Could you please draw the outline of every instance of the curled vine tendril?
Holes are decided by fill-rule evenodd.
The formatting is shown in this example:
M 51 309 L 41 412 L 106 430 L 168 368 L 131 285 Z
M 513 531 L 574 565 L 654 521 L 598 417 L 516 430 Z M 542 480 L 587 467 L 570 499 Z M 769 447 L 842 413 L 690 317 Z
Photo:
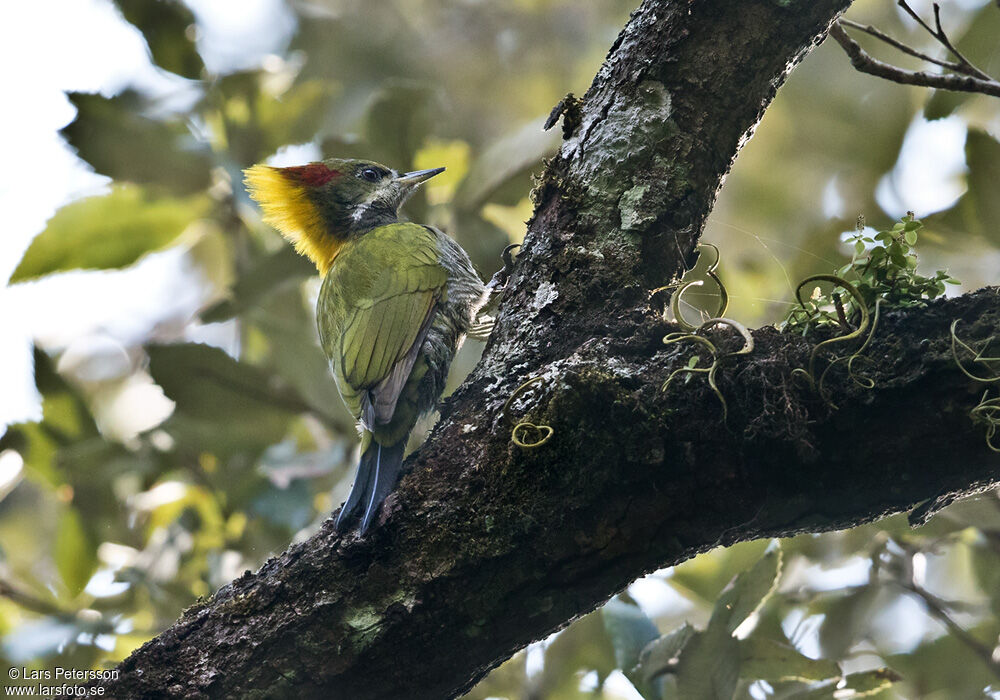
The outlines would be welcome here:
M 853 364 L 864 352 L 870 344 L 877 328 L 880 315 L 881 298 L 876 301 L 872 319 L 871 327 L 863 344 L 851 355 L 838 357 L 831 361 L 821 374 L 816 388 L 835 411 L 838 407 L 824 394 L 823 386 L 827 373 L 838 363 L 846 361 L 848 377 L 859 386 L 865 389 L 872 389 L 876 386 L 874 380 L 869 377 L 859 374 L 854 369 Z
M 990 370 L 989 363 L 994 362 L 1000 362 L 1000 357 L 983 357 L 983 354 L 993 340 L 993 336 L 987 339 L 983 346 L 982 350 L 977 351 L 956 336 L 956 327 L 961 319 L 955 319 L 951 325 L 950 329 L 951 343 L 951 350 L 954 361 L 962 373 L 974 380 L 979 382 L 988 383 L 1000 381 L 1000 373 L 992 377 L 980 377 L 967 370 L 959 358 L 957 346 L 974 355 L 973 362 L 978 362 L 982 363 Z
M 716 271 L 721 260 L 721 253 L 715 245 L 708 243 L 702 243 L 699 247 L 708 247 L 715 251 L 716 257 L 713 263 L 709 265 L 706 271 L 707 276 L 713 280 L 718 287 L 720 296 L 719 304 L 713 318 L 717 319 L 725 316 L 729 302 L 728 293 Z M 691 287 L 703 285 L 703 281 L 699 280 L 682 284 L 671 297 L 670 308 L 676 324 L 689 333 L 697 332 L 699 326 L 692 325 L 685 320 L 680 309 L 680 303 L 684 292 Z
M 823 281 L 832 283 L 846 291 L 852 298 L 861 316 L 857 328 L 850 332 L 821 342 L 815 345 L 810 354 L 807 371 L 800 368 L 793 370 L 792 374 L 805 376 L 809 381 L 810 385 L 819 389 L 822 383 L 822 378 L 817 382 L 815 372 L 816 359 L 821 351 L 829 348 L 833 345 L 848 342 L 862 337 L 869 324 L 870 315 L 864 300 L 860 293 L 853 284 L 839 276 L 828 274 L 821 274 L 808 277 L 798 284 L 795 292 L 795 296 L 801 307 L 801 311 L 807 314 L 812 313 L 801 295 L 802 289 L 810 283 Z M 850 356 L 849 363 L 866 347 L 871 338 L 871 333 L 860 350 Z M 840 357 L 832 362 L 840 361 Z
M 988 399 L 989 388 L 987 389 L 978 405 L 970 411 L 970 415 L 975 422 L 986 424 L 986 442 L 989 449 L 994 452 L 1000 453 L 1000 446 L 994 444 L 993 440 L 1000 429 L 1000 397 Z
M 685 331 L 690 333 L 696 331 L 698 327 L 687 322 L 684 318 L 680 310 L 681 299 L 685 291 L 691 287 L 701 286 L 704 281 L 696 280 L 684 283 L 675 283 L 654 289 L 650 296 L 662 291 L 672 289 L 676 290 L 671 296 L 669 308 L 674 318 L 674 322 Z M 721 253 L 716 245 L 708 243 L 701 243 L 698 247 L 708 247 L 715 251 L 716 255 L 715 261 L 706 269 L 707 276 L 715 282 L 718 287 L 720 296 L 719 305 L 713 317 L 719 318 L 724 316 L 728 308 L 729 298 L 727 290 L 716 272 L 721 259 Z M 665 310 L 664 312 L 664 320 L 668 320 Z
M 959 346 L 968 353 L 974 355 L 973 362 L 983 363 L 984 367 L 991 371 L 996 371 L 988 364 L 992 362 L 1000 362 L 1000 357 L 983 357 L 984 353 L 995 337 L 991 335 L 984 343 L 981 350 L 977 350 L 957 337 L 956 328 L 960 319 L 955 319 L 950 326 L 951 350 L 954 361 L 961 372 L 974 381 L 988 384 L 1000 381 L 1000 371 L 995 376 L 985 377 L 974 374 L 965 367 L 959 357 L 958 348 Z M 974 422 L 986 424 L 986 441 L 988 448 L 992 451 L 1000 453 L 1000 447 L 994 443 L 994 439 L 1000 431 L 1000 397 L 988 399 L 989 389 L 988 387 L 978 405 L 970 410 L 970 416 Z
M 554 433 L 554 429 L 548 425 L 537 425 L 529 421 L 522 420 L 513 427 L 511 434 L 511 440 L 514 444 L 523 449 L 533 449 L 541 446 L 550 440 Z M 524 382 L 518 387 L 514 391 L 506 401 L 501 410 L 501 416 L 505 419 L 509 417 L 508 410 L 515 399 L 531 386 L 544 380 L 544 375 L 538 375 Z M 526 442 L 518 436 L 526 436 L 532 432 L 542 437 L 534 441 Z
M 705 374 L 710 387 L 722 406 L 723 420 L 725 422 L 728 411 L 727 402 L 718 387 L 716 377 L 721 363 L 725 358 L 752 353 L 754 346 L 753 338 L 748 329 L 740 323 L 728 318 L 716 317 L 706 321 L 698 327 L 691 327 L 693 332 L 673 332 L 663 338 L 663 344 L 670 345 L 681 342 L 691 342 L 702 346 L 707 349 L 711 356 L 711 364 L 702 368 L 697 366 L 701 355 L 694 355 L 687 366 L 676 369 L 668 377 L 662 386 L 660 391 L 666 391 L 673 380 L 680 374 Z M 737 331 L 745 342 L 738 351 L 720 354 L 716 345 L 707 338 L 697 334 L 718 325 L 725 325 Z M 683 287 L 675 295 L 679 295 Z

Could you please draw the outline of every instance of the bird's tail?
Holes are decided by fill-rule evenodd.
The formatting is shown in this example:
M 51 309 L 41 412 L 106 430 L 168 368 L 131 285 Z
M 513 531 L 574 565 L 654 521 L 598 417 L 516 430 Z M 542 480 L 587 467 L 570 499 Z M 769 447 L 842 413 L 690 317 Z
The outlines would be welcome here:
M 355 511 L 362 507 L 361 534 L 365 534 L 369 528 L 379 507 L 395 486 L 401 470 L 406 442 L 405 438 L 391 446 L 383 446 L 373 439 L 369 441 L 361 457 L 354 483 L 349 496 L 342 508 L 336 522 L 336 530 L 340 530 L 352 521 Z

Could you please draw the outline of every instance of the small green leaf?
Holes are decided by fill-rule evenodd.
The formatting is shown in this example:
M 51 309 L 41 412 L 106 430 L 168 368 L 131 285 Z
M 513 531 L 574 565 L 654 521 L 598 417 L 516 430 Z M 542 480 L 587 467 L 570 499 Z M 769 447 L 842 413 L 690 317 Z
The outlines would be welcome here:
M 541 119 L 527 124 L 492 144 L 472 161 L 466 176 L 459 185 L 452 203 L 457 210 L 476 211 L 488 201 L 512 204 L 525 194 L 524 188 L 519 188 L 513 203 L 501 196 L 507 189 L 507 185 L 521 178 L 527 183 L 529 173 L 541 164 L 543 158 L 556 152 L 559 147 L 560 139 L 556 130 L 543 131 Z
M 889 688 L 895 683 L 902 679 L 900 675 L 888 667 L 874 670 L 847 675 L 842 681 L 836 680 L 819 684 L 803 692 L 792 694 L 791 698 L 795 700 L 852 700 L 874 696 Z
M 754 566 L 738 575 L 727 590 L 720 596 L 713 611 L 711 624 L 723 623 L 730 634 L 764 604 L 776 587 L 781 571 L 782 559 L 779 541 L 774 541 Z
M 857 240 L 855 243 L 854 248 L 857 255 L 862 255 L 865 251 L 866 247 L 864 242 L 861 240 Z
M 904 236 L 906 243 L 910 245 L 915 245 L 918 239 L 918 235 L 917 230 L 909 229 L 905 232 Z
M 35 238 L 9 281 L 14 283 L 61 271 L 76 269 L 103 269 L 124 267 L 134 262 L 145 253 L 163 248 L 175 240 L 193 221 L 207 213 L 209 203 L 205 197 L 178 198 L 156 197 L 139 187 L 123 185 L 113 188 L 109 194 L 91 197 L 69 204 L 58 211 L 48 223 L 45 230 Z
M 740 642 L 741 666 L 741 677 L 750 680 L 784 681 L 791 680 L 806 680 L 813 681 L 839 677 L 842 671 L 836 662 L 824 659 L 812 659 L 803 655 L 790 645 L 754 635 Z
M 83 523 L 79 513 L 73 506 L 67 506 L 62 511 L 58 520 L 54 553 L 57 568 L 68 591 L 74 597 L 81 593 L 95 570 L 97 563 L 95 546 Z
M 848 594 L 829 600 L 821 601 L 811 612 L 819 613 L 825 616 L 819 632 L 819 640 L 823 655 L 828 658 L 842 658 L 855 643 L 867 635 L 871 618 L 879 588 L 875 585 L 866 585 Z
M 650 642 L 641 652 L 638 663 L 639 674 L 644 684 L 648 685 L 652 684 L 655 678 L 665 673 L 672 673 L 676 670 L 679 657 L 685 647 L 696 631 L 690 624 L 686 623 L 669 633 Z
M 740 650 L 738 641 L 732 637 L 723 625 L 711 624 L 705 632 L 697 632 L 690 637 L 680 655 L 676 676 L 677 700 L 732 700 L 740 675 Z
M 641 652 L 651 642 L 659 636 L 658 630 L 654 624 L 637 605 L 625 602 L 617 598 L 613 598 L 601 609 L 605 630 L 615 651 L 615 657 L 618 667 L 629 673 L 638 664 Z

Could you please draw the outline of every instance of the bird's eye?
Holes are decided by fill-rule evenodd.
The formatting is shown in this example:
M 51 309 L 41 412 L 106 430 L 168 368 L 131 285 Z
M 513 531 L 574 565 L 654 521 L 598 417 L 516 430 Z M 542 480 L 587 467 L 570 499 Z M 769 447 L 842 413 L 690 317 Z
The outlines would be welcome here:
M 381 178 L 380 173 L 374 168 L 369 167 L 363 169 L 360 174 L 362 178 L 371 182 L 378 182 Z

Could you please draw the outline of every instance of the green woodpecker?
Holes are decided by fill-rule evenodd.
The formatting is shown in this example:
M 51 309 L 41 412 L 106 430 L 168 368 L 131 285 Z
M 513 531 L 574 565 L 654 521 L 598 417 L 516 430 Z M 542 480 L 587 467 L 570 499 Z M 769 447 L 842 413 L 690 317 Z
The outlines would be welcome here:
M 316 265 L 323 278 L 317 305 L 317 320 L 320 339 L 344 402 L 357 421 L 361 437 L 361 458 L 350 494 L 335 523 L 339 530 L 360 513 L 362 535 L 369 529 L 379 506 L 397 483 L 407 440 L 419 416 L 434 407 L 443 390 L 451 361 L 485 298 L 485 288 L 465 251 L 447 235 L 429 226 L 398 221 L 398 210 L 419 184 L 443 171 L 444 167 L 401 174 L 380 164 L 360 160 L 330 159 L 301 166 L 278 168 L 258 164 L 244 171 L 249 194 L 261 205 L 263 220 L 276 228 Z

